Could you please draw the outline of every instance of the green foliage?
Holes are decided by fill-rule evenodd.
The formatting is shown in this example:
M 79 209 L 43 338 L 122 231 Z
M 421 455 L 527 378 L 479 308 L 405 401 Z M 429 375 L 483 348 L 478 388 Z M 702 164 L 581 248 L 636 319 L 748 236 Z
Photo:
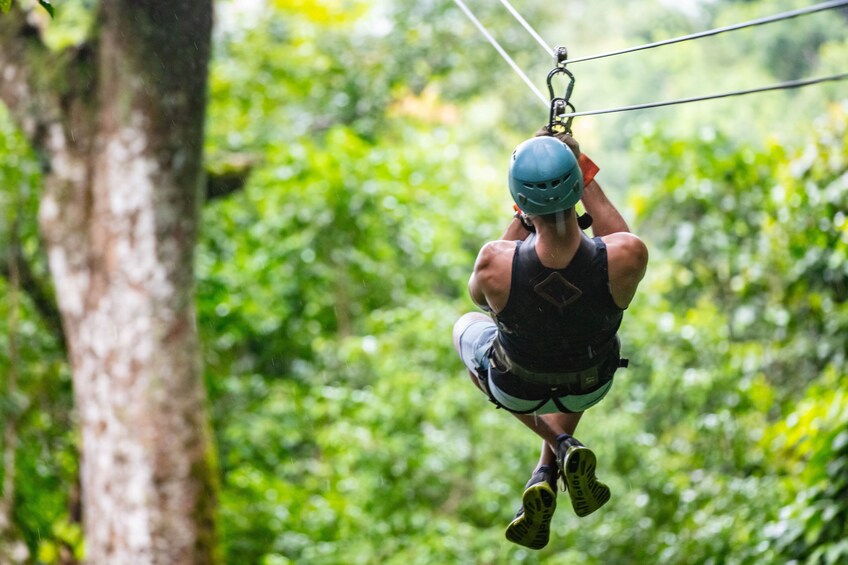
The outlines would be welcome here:
M 630 336 L 638 354 L 633 399 L 648 412 L 640 423 L 647 437 L 619 455 L 621 465 L 636 468 L 639 451 L 660 451 L 654 459 L 662 470 L 655 491 L 648 490 L 643 501 L 649 509 L 656 497 L 672 497 L 673 503 L 652 511 L 654 526 L 676 534 L 670 547 L 654 546 L 672 562 L 686 562 L 686 555 L 733 557 L 734 562 L 781 562 L 790 558 L 812 563 L 831 563 L 844 558 L 844 481 L 834 479 L 843 467 L 842 434 L 846 427 L 843 395 L 832 391 L 845 387 L 846 255 L 845 209 L 848 148 L 845 143 L 846 112 L 837 106 L 829 118 L 819 123 L 814 141 L 800 150 L 773 146 L 762 152 L 738 146 L 716 134 L 683 143 L 656 135 L 640 140 L 639 149 L 649 164 L 650 192 L 636 195 L 633 202 L 644 218 L 641 232 L 655 244 L 647 294 L 634 307 L 639 332 Z M 678 461 L 687 476 L 666 475 Z M 809 399 L 799 405 L 801 393 Z
M 848 166 L 844 110 L 836 108 L 828 125 L 820 124 L 817 139 L 794 155 L 774 144 L 763 154 L 746 147 L 736 151 L 727 139 L 709 136 L 695 143 L 669 142 L 655 136 L 642 141 L 652 167 L 650 176 L 668 179 L 646 212 L 646 231 L 661 244 L 669 246 L 674 265 L 665 273 L 662 291 L 672 303 L 693 304 L 697 299 L 721 308 L 727 320 L 725 339 L 755 349 L 758 343 L 771 342 L 771 350 L 760 353 L 768 362 L 759 369 L 770 381 L 782 384 L 790 394 L 804 387 L 830 364 L 844 365 L 845 307 L 847 293 L 845 215 L 848 203 L 843 175 Z M 678 219 L 670 230 L 657 228 L 672 213 Z
M 51 2 L 50 0 L 38 0 L 40 6 L 41 6 L 48 12 L 51 17 L 55 17 L 55 12 L 54 7 Z
M 609 397 L 582 419 L 578 436 L 597 450 L 601 477 L 612 486 L 614 500 L 598 514 L 578 520 L 561 497 L 550 546 L 536 553 L 507 543 L 502 536 L 538 454 L 539 441 L 504 412 L 493 410 L 463 372 L 449 342 L 453 321 L 471 306 L 464 288 L 479 245 L 497 236 L 510 215 L 504 160 L 510 148 L 548 117 L 449 0 L 383 2 L 279 0 L 239 15 L 237 4 L 220 1 L 206 140 L 210 162 L 246 152 L 258 162 L 243 192 L 206 204 L 197 262 L 198 317 L 221 469 L 221 543 L 227 562 L 236 564 L 475 563 L 838 563 L 846 560 L 848 450 L 845 355 L 848 332 L 848 154 L 845 107 L 834 106 L 819 122 L 806 123 L 840 93 L 834 88 L 688 108 L 575 122 L 581 143 L 602 164 L 601 182 L 615 195 L 632 176 L 626 199 L 652 255 L 648 276 L 626 318 L 622 336 L 632 368 L 621 372 Z M 797 21 L 804 33 L 780 26 L 715 42 L 576 67 L 578 110 L 737 88 L 742 77 L 758 84 L 839 67 L 847 51 L 842 16 Z M 83 541 L 71 511 L 78 467 L 68 366 L 26 295 L 20 311 L 21 393 L 2 401 L 0 416 L 20 418 L 16 523 L 39 562 L 56 563 L 69 551 L 79 556 Z M 554 44 L 565 38 L 574 57 L 762 16 L 790 6 L 722 0 L 688 12 L 656 2 L 610 8 L 581 2 L 563 14 L 560 7 L 534 4 L 521 10 Z M 39 163 L 4 114 L 0 117 L 0 242 L 5 253 L 12 218 L 19 217 L 23 249 L 39 277 L 47 273 L 37 234 Z M 543 77 L 552 64 L 496 2 L 473 8 L 532 77 Z M 89 2 L 63 4 L 52 30 L 54 47 L 78 43 L 92 24 Z M 0 301 L 0 373 L 8 369 L 8 305 Z
M 54 7 L 50 0 L 38 0 L 39 5 L 53 18 L 55 14 Z M 0 10 L 3 14 L 8 13 L 12 6 L 13 0 L 0 0 Z
M 231 554 L 255 554 L 264 539 L 275 552 L 317 563 L 322 557 L 308 540 L 346 545 L 362 519 L 385 521 L 374 533 L 382 538 L 392 531 L 402 538 L 412 535 L 416 524 L 429 521 L 427 507 L 446 504 L 437 471 L 442 468 L 437 445 L 425 445 L 421 430 L 430 428 L 428 390 L 434 383 L 455 381 L 455 367 L 448 336 L 457 309 L 446 307 L 464 293 L 468 265 L 473 261 L 483 209 L 455 207 L 466 188 L 455 180 L 467 174 L 449 156 L 455 150 L 443 131 L 412 142 L 375 146 L 343 128 L 333 128 L 317 144 L 308 140 L 279 154 L 271 153 L 242 196 L 206 209 L 210 224 L 199 256 L 201 327 L 209 347 L 210 377 L 226 482 L 224 492 L 224 528 L 233 528 Z M 428 496 L 414 501 L 420 518 L 391 517 L 397 501 L 409 499 L 409 481 L 432 485 Z M 243 504 L 253 492 L 278 494 L 246 513 Z M 275 514 L 278 502 L 302 492 L 282 517 Z M 237 374 L 223 383 L 213 380 L 211 373 Z M 228 417 L 235 411 L 256 415 L 235 421 Z M 267 518 L 246 523 L 244 517 L 258 513 Z M 293 524 L 302 524 L 298 535 L 284 532 Z M 239 253 L 239 249 L 263 249 L 259 255 Z M 401 481 L 412 467 L 419 475 Z M 269 442 L 285 451 L 266 449 Z
M 214 301 L 215 315 L 203 327 L 225 352 L 231 343 L 242 350 L 241 357 L 253 351 L 263 353 L 252 366 L 270 375 L 288 371 L 295 360 L 310 360 L 314 342 L 325 335 L 358 333 L 357 320 L 367 313 L 397 304 L 424 292 L 456 296 L 464 286 L 470 246 L 463 247 L 463 237 L 474 233 L 476 221 L 461 223 L 455 205 L 464 187 L 452 181 L 462 174 L 459 168 L 446 164 L 457 149 L 441 133 L 408 146 L 401 144 L 377 147 L 343 128 L 334 128 L 318 141 L 304 140 L 267 154 L 268 162 L 254 174 L 244 196 L 207 209 L 206 247 L 199 255 L 201 297 Z M 424 208 L 433 212 L 429 218 L 415 213 Z
M 778 422 L 769 430 L 763 440 L 781 456 L 779 470 L 785 482 L 785 488 L 792 497 L 791 502 L 782 508 L 778 519 L 766 527 L 766 533 L 776 556 L 813 564 L 832 564 L 844 562 L 848 557 L 848 507 L 845 502 L 848 491 L 848 400 L 844 388 L 845 375 L 839 376 L 836 370 L 830 370 L 824 376 L 822 384 L 810 390 L 807 396 L 785 420 Z
M 9 320 L 12 315 L 9 300 L 0 301 L 0 395 L 0 421 L 4 425 L 14 418 L 18 431 L 17 443 L 15 499 L 15 522 L 33 555 L 40 551 L 38 547 L 68 545 L 79 548 L 79 541 L 74 542 L 67 516 L 78 467 L 76 447 L 77 439 L 70 412 L 72 402 L 70 375 L 64 360 L 62 347 L 46 327 L 28 298 L 25 289 L 19 289 L 19 307 L 16 341 L 18 345 L 17 390 L 8 396 L 6 376 L 11 372 Z M 0 272 L 7 272 L 11 235 L 10 228 L 18 218 L 18 239 L 23 253 L 36 276 L 46 277 L 46 262 L 40 251 L 36 221 L 40 179 L 38 162 L 19 133 L 11 125 L 5 111 L 0 110 L 0 187 L 0 227 Z M 12 291 L 4 275 L 0 280 L 0 295 L 8 297 Z M 45 563 L 57 562 L 44 558 Z

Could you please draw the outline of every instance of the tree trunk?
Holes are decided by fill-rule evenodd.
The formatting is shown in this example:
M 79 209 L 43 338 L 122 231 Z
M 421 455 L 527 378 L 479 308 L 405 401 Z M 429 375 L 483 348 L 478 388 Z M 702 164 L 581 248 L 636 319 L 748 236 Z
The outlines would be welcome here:
M 196 243 L 202 169 L 203 126 L 212 10 L 210 1 L 106 0 L 100 8 L 99 36 L 93 48 L 78 49 L 63 73 L 39 67 L 33 46 L 7 51 L 5 77 L 19 81 L 22 89 L 0 92 L 28 136 L 49 160 L 39 218 L 57 291 L 73 374 L 75 401 L 82 432 L 81 474 L 86 561 L 93 564 L 188 564 L 214 562 L 214 470 L 194 308 L 193 251 Z M 15 40 L 32 42 L 24 26 Z M 49 78 L 47 91 L 36 90 Z

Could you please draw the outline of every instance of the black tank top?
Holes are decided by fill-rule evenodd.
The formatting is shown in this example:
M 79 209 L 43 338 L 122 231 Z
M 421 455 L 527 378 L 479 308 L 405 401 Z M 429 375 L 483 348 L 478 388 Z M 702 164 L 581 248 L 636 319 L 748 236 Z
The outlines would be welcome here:
M 615 304 L 610 293 L 606 247 L 600 237 L 591 239 L 581 232 L 581 242 L 574 257 L 564 269 L 551 269 L 542 265 L 535 250 L 535 233 L 523 242 L 517 241 L 513 259 L 511 287 L 506 307 L 494 317 L 499 327 L 498 338 L 503 349 L 512 361 L 531 371 L 548 372 L 567 370 L 580 370 L 596 363 L 595 354 L 614 339 L 623 317 L 623 310 Z

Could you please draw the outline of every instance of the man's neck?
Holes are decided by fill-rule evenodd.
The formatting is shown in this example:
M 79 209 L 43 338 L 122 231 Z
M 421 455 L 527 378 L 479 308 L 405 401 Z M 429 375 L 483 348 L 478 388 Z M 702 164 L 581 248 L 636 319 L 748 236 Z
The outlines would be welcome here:
M 534 222 L 536 229 L 535 249 L 543 265 L 550 268 L 563 268 L 569 264 L 579 246 L 581 237 L 581 231 L 577 222 L 576 214 L 572 211 L 569 216 L 560 222 L 552 223 Z

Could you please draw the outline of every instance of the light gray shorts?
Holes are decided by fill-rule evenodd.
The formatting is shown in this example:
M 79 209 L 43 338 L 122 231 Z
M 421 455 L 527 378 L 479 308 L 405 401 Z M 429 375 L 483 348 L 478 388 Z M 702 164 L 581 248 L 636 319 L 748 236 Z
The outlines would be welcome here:
M 543 414 L 560 412 L 557 402 L 571 412 L 581 412 L 601 401 L 613 384 L 611 380 L 592 392 L 576 395 L 567 395 L 552 399 L 539 406 L 540 401 L 523 399 L 507 394 L 493 382 L 490 375 L 491 363 L 488 355 L 497 336 L 497 327 L 494 321 L 489 318 L 483 318 L 479 313 L 465 314 L 457 323 L 458 343 L 459 355 L 465 366 L 474 373 L 495 400 L 506 409 L 514 412 Z

